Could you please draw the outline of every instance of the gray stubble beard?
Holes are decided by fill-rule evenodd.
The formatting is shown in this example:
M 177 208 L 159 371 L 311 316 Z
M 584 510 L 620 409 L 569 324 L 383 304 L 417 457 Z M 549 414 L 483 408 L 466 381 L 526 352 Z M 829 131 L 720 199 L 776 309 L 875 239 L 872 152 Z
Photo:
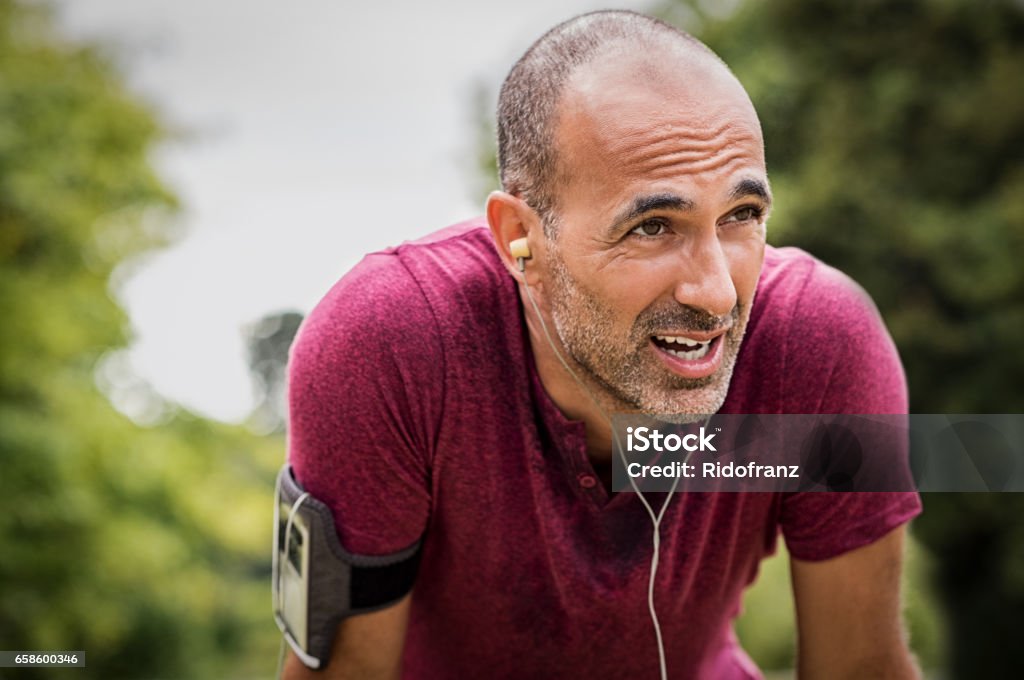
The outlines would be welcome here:
M 670 326 L 678 328 L 693 327 L 693 312 L 685 307 L 644 310 L 636 320 L 629 334 L 620 344 L 615 336 L 612 315 L 604 305 L 575 281 L 566 268 L 553 241 L 549 240 L 549 260 L 552 283 L 547 289 L 550 311 L 560 342 L 580 370 L 580 377 L 605 398 L 603 406 L 610 411 L 640 412 L 675 422 L 691 422 L 718 411 L 725 402 L 732 375 L 749 319 L 750 305 L 738 305 L 733 314 L 733 325 L 724 337 L 722 364 L 714 375 L 698 379 L 690 379 L 672 375 L 649 351 L 650 335 L 656 330 Z M 684 325 L 672 321 L 686 318 Z M 634 348 L 617 351 L 617 346 Z

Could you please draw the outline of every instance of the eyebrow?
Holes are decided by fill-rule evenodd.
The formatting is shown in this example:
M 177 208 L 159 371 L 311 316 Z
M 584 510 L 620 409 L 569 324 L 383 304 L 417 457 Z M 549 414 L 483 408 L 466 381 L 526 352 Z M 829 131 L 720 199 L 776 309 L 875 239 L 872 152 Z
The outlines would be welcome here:
M 765 183 L 758 179 L 746 178 L 739 181 L 730 194 L 730 200 L 737 200 L 749 196 L 753 196 L 761 199 L 767 206 L 771 206 L 772 200 L 771 195 Z
M 690 199 L 668 192 L 638 196 L 621 212 L 614 218 L 607 232 L 610 237 L 620 230 L 624 225 L 649 212 L 660 210 L 691 211 L 696 208 L 696 204 Z M 766 184 L 762 180 L 751 178 L 744 178 L 735 185 L 729 195 L 729 200 L 734 201 L 750 196 L 758 198 L 770 208 L 772 201 L 771 195 Z
M 646 213 L 661 210 L 691 211 L 696 207 L 692 200 L 670 193 L 659 193 L 657 194 L 638 196 L 612 221 L 611 226 L 608 230 L 608 235 L 615 234 L 622 226 Z

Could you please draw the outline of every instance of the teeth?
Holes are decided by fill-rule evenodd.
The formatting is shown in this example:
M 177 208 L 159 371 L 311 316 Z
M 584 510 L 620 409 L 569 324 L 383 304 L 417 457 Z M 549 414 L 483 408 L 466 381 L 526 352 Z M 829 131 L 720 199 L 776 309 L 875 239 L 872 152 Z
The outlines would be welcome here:
M 699 349 L 706 350 L 710 343 L 710 341 L 703 342 L 680 336 L 654 336 L 659 340 L 667 343 L 671 343 L 680 345 L 688 350 L 695 350 Z
M 692 351 L 680 351 L 671 349 L 665 350 L 669 353 L 679 358 L 686 360 L 695 360 L 700 359 L 707 355 L 709 350 L 709 343 L 703 343 L 700 348 Z
M 666 344 L 676 345 L 677 349 L 666 349 L 664 350 L 676 357 L 689 361 L 701 359 L 707 355 L 710 347 L 711 341 L 699 341 L 683 336 L 655 336 L 657 340 Z

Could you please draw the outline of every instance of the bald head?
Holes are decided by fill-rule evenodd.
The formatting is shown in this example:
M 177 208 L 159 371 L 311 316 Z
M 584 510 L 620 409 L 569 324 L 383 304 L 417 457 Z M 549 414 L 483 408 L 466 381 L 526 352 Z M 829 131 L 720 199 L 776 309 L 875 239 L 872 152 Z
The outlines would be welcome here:
M 603 100 L 614 99 L 621 84 L 642 85 L 655 89 L 661 86 L 668 74 L 678 84 L 693 83 L 728 82 L 730 87 L 742 89 L 723 62 L 703 44 L 688 34 L 659 20 L 629 11 L 601 11 L 578 16 L 553 28 L 532 45 L 511 70 L 501 89 L 498 105 L 498 158 L 501 183 L 505 191 L 520 197 L 542 216 L 547 230 L 556 202 L 556 191 L 569 173 L 556 140 L 560 119 L 567 100 L 573 108 L 592 94 Z

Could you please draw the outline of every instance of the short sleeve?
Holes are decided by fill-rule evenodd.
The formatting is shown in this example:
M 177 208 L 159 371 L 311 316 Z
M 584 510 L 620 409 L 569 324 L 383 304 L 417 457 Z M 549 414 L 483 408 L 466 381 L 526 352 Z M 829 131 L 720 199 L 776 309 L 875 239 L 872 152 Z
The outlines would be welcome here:
M 795 368 L 787 372 L 784 394 L 795 395 L 789 412 L 835 414 L 902 414 L 907 412 L 907 389 L 903 369 L 896 349 L 873 302 L 863 289 L 842 273 L 817 261 L 803 288 L 788 329 L 789 364 Z M 920 498 L 916 492 L 859 493 L 820 492 L 784 494 L 779 521 L 790 554 L 801 560 L 825 560 L 873 542 L 921 512 Z M 815 368 L 800 370 L 801 358 L 814 357 Z M 891 453 L 895 457 L 908 455 L 905 448 Z
M 443 398 L 443 356 L 434 316 L 419 287 L 395 253 L 371 254 L 335 285 L 304 322 L 290 353 L 288 398 L 289 404 L 288 455 L 298 480 L 312 496 L 326 503 L 333 513 L 340 542 L 348 551 L 363 555 L 386 555 L 408 548 L 422 537 L 431 511 L 430 467 Z

